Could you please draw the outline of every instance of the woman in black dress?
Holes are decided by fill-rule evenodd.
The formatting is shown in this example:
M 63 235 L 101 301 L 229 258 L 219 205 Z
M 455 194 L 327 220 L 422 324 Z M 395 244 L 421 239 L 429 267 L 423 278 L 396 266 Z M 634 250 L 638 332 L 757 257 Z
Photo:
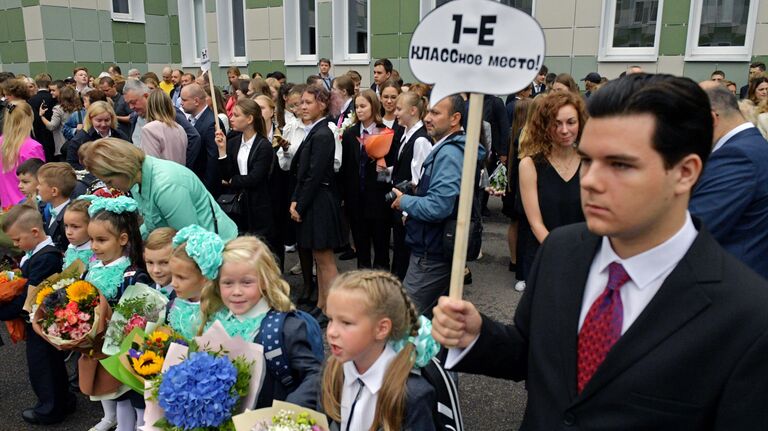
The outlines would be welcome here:
M 226 193 L 242 193 L 240 216 L 235 220 L 241 233 L 249 233 L 263 238 L 273 252 L 282 245 L 275 242 L 274 228 L 268 180 L 273 158 L 272 146 L 266 136 L 265 125 L 259 105 L 251 99 L 244 98 L 236 101 L 230 121 L 232 131 L 238 132 L 227 142 L 223 130 L 216 132 L 216 142 L 219 153 L 219 167 L 223 181 L 227 182 L 230 188 Z
M 340 201 L 334 182 L 334 160 L 335 142 L 333 134 L 327 124 L 329 120 L 327 116 L 330 96 L 326 89 L 308 85 L 301 97 L 301 114 L 309 125 L 305 127 L 306 137 L 294 157 L 298 159 L 296 178 L 297 183 L 292 198 L 290 209 L 291 218 L 298 224 L 297 233 L 297 246 L 311 249 L 317 266 L 318 294 L 317 308 L 323 311 L 329 286 L 338 274 L 333 249 L 343 244 L 342 234 L 340 226 Z M 325 321 L 324 316 L 319 316 L 318 321 Z
M 341 172 L 343 201 L 357 251 L 358 268 L 375 268 L 389 270 L 389 254 L 391 210 L 385 199 L 385 195 L 392 189 L 387 177 L 383 179 L 377 169 L 376 161 L 369 157 L 360 141 L 367 135 L 377 135 L 387 128 L 382 122 L 380 113 L 380 104 L 375 92 L 371 90 L 363 90 L 355 100 L 355 106 L 357 122 L 348 128 L 342 136 L 342 163 Z M 371 253 L 371 244 L 374 250 L 373 263 Z
M 523 248 L 518 255 L 518 268 L 523 270 L 519 279 L 526 280 L 539 245 L 546 238 L 550 231 L 558 227 L 584 221 L 580 203 L 579 174 L 580 160 L 575 148 L 586 121 L 585 107 L 581 97 L 569 92 L 554 92 L 544 96 L 535 103 L 534 111 L 526 127 L 526 135 L 520 147 L 519 184 L 521 201 L 525 217 L 521 217 L 520 234 L 523 238 Z M 516 290 L 521 291 L 525 289 L 525 280 L 514 285 Z

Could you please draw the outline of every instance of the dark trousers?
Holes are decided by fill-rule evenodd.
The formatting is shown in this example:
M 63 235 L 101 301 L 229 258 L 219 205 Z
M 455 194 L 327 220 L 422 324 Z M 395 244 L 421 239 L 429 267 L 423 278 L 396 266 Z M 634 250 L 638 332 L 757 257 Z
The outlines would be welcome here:
M 393 245 L 394 245 L 392 261 L 392 273 L 396 275 L 401 281 L 405 279 L 409 264 L 410 256 L 410 249 L 405 243 L 406 230 L 402 222 L 402 218 L 399 212 L 396 212 L 392 227 Z
M 358 268 L 374 268 L 386 270 L 390 269 L 389 258 L 390 224 L 389 219 L 366 219 L 358 214 L 350 214 L 350 225 L 355 246 L 357 252 Z M 373 263 L 371 257 L 371 245 L 373 245 L 374 252 L 373 257 Z
M 65 362 L 67 352 L 58 350 L 33 331 L 31 324 L 27 324 L 26 329 L 27 336 L 26 347 L 26 353 L 30 383 L 38 401 L 34 408 L 36 414 L 45 417 L 55 418 L 64 415 L 67 408 L 70 408 L 73 395 L 68 392 L 69 385 Z

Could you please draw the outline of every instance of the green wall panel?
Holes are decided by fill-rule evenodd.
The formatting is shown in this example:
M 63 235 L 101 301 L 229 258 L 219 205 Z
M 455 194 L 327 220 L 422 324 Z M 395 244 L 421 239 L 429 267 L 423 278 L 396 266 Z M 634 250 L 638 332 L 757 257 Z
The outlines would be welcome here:
M 87 41 L 75 41 L 73 45 L 74 47 L 75 61 L 79 63 L 86 62 L 102 62 L 101 44 L 99 42 Z
M 268 0 L 268 5 L 271 7 L 278 7 L 283 6 L 283 0 Z
M 177 0 L 167 0 L 168 4 L 168 14 L 172 16 L 177 16 L 178 14 L 178 4 Z
M 136 63 L 148 63 L 147 57 L 147 53 L 146 46 L 143 44 L 129 43 L 131 62 Z
M 115 57 L 114 48 L 113 44 L 109 43 L 102 43 L 101 45 L 102 61 L 105 63 L 115 63 Z
M 150 16 L 152 15 L 146 17 L 146 39 L 148 43 L 159 44 L 167 44 L 171 43 L 171 38 L 170 34 L 171 28 L 168 16 Z
M 147 61 L 148 63 L 161 64 L 165 64 L 170 62 L 171 58 L 171 52 L 170 45 L 164 44 L 146 44 Z
M 70 15 L 74 40 L 93 41 L 98 41 L 100 36 L 98 11 L 94 10 L 72 8 Z
M 701 81 L 710 79 L 711 73 L 715 70 L 721 70 L 725 72 L 726 78 L 736 82 L 739 87 L 747 83 L 749 64 L 745 62 L 737 63 L 733 63 L 729 62 L 725 63 L 707 62 L 686 62 L 684 66 L 683 75 L 689 77 L 695 81 Z
M 390 34 L 397 34 L 399 31 L 399 19 L 391 19 L 400 16 L 400 2 L 396 0 L 369 0 L 370 10 L 370 31 L 373 35 Z M 386 17 L 389 19 L 375 19 L 378 17 Z
M 128 44 L 123 42 L 115 42 L 113 46 L 114 46 L 114 53 L 115 61 L 119 63 L 130 63 L 130 49 Z M 123 72 L 127 74 L 127 70 Z
M 268 7 L 270 1 L 266 0 L 246 0 L 246 8 L 251 9 Z
M 597 72 L 598 68 L 597 63 L 597 58 L 593 56 L 577 56 L 572 59 L 572 65 L 570 71 L 570 73 L 580 87 L 583 92 L 585 89 L 584 84 L 585 83 L 579 80 L 583 78 L 590 72 Z
M 128 35 L 128 41 L 135 43 L 145 43 L 146 41 L 145 25 L 138 23 L 127 23 Z
M 399 36 L 399 56 L 405 59 L 409 58 L 409 52 L 411 37 L 412 39 L 412 34 L 408 33 L 404 33 Z
M 420 7 L 419 2 L 411 0 L 400 0 L 400 31 L 404 33 L 412 33 L 417 26 L 420 20 Z
M 8 28 L 6 12 L 4 10 L 0 10 L 0 41 L 8 41 L 10 38 L 8 32 Z
M 45 29 L 44 36 L 46 40 L 50 39 L 65 40 L 71 41 L 73 39 L 73 35 L 69 8 L 50 6 L 41 6 L 41 20 L 43 29 Z
M 112 27 L 110 13 L 107 11 L 98 11 L 99 21 L 99 32 L 101 41 L 113 41 L 112 31 Z
M 39 0 L 21 0 L 21 5 L 25 7 L 30 6 L 36 6 L 40 4 Z
M 181 63 L 181 54 L 180 45 L 178 44 L 172 44 L 171 47 L 171 62 L 174 63 Z
M 129 40 L 128 29 L 128 24 L 121 22 L 112 22 L 112 34 L 114 42 L 126 42 Z
M 45 40 L 44 42 L 46 54 L 46 61 L 61 61 L 70 62 L 75 60 L 74 49 L 72 41 L 52 40 Z
M 331 3 L 318 3 L 317 8 L 317 20 L 318 30 L 317 32 L 320 38 L 327 37 L 332 37 L 332 8 Z
M 168 15 L 168 4 L 166 0 L 144 0 L 144 9 L 146 15 Z
M 664 25 L 661 31 L 660 37 L 659 54 L 668 56 L 675 55 L 685 55 L 688 26 L 685 25 Z
M 669 0 L 664 2 L 664 7 L 662 13 L 662 22 L 666 24 L 683 24 L 688 22 L 690 15 L 691 0 Z
M 371 40 L 371 52 L 372 58 L 394 58 L 398 57 L 400 49 L 398 35 L 396 34 L 373 34 Z
M 48 69 L 48 62 L 30 62 L 29 65 L 30 72 L 30 76 L 34 76 L 40 73 L 50 73 Z M 61 77 L 63 75 L 57 75 L 54 79 Z
M 24 22 L 22 10 L 20 7 L 6 10 L 6 14 L 8 33 L 9 41 L 22 42 L 26 41 L 24 26 Z
M 179 20 L 178 16 L 171 16 L 169 19 L 169 32 L 170 42 L 173 44 L 180 44 L 180 37 Z
M 22 1 L 20 0 L 3 0 L 0 4 L 4 6 L 5 9 L 19 8 L 22 7 Z
M 216 4 L 215 0 L 206 0 L 205 3 L 206 8 L 206 12 L 210 13 L 216 11 Z M 229 0 L 231 1 L 233 0 Z

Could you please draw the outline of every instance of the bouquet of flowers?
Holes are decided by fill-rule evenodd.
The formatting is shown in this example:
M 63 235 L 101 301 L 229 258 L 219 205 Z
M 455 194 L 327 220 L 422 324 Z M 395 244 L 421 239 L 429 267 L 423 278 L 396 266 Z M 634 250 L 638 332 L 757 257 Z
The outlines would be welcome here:
M 394 131 L 391 129 L 385 129 L 376 134 L 366 135 L 364 138 L 358 137 L 358 139 L 364 147 L 366 152 L 370 158 L 376 161 L 377 169 L 382 170 L 387 169 L 385 158 L 389 152 L 391 147 L 394 135 Z
M 42 302 L 42 298 L 54 290 L 59 290 L 71 284 L 80 279 L 85 269 L 85 264 L 78 260 L 74 262 L 60 273 L 52 275 L 36 286 L 29 286 L 27 293 L 27 298 L 23 308 L 26 311 L 30 313 L 30 317 L 34 316 L 39 304 Z M 39 302 L 37 296 L 41 296 Z M 42 291 L 46 292 L 41 295 Z
M 356 122 L 356 115 L 353 109 L 348 114 L 339 126 L 334 122 L 329 122 L 328 125 L 334 134 L 334 138 L 338 146 L 341 144 L 341 140 L 344 134 L 348 128 Z
M 504 164 L 499 164 L 490 176 L 489 179 L 489 192 L 495 195 L 505 194 L 507 190 L 508 185 L 507 170 Z
M 19 269 L 7 270 L 0 271 L 0 304 L 8 303 L 12 301 L 24 292 L 27 280 L 21 276 L 21 272 Z M 25 339 L 25 325 L 22 318 L 4 321 L 12 341 L 14 343 Z
M 237 431 L 329 431 L 327 419 L 325 415 L 315 411 L 306 409 L 294 404 L 275 400 L 272 407 L 249 411 L 234 417 L 233 420 Z
M 127 288 L 113 310 L 113 314 L 106 331 L 102 353 L 110 356 L 118 354 L 124 338 L 135 328 L 139 328 L 147 332 L 151 332 L 164 321 L 168 299 L 159 291 L 143 284 L 136 284 Z
M 45 287 L 38 292 L 35 302 L 38 307 L 33 322 L 36 330 L 49 342 L 55 346 L 65 348 L 69 347 L 92 348 L 94 343 L 99 321 L 95 318 L 104 309 L 99 309 L 101 298 L 99 291 L 91 283 L 80 280 L 69 282 L 71 280 L 63 280 L 53 286 Z
M 257 344 L 230 337 L 220 323 L 216 321 L 202 336 L 196 337 L 189 347 L 172 342 L 161 366 L 162 373 L 146 383 L 145 399 L 146 403 L 143 431 L 167 430 L 178 431 L 188 430 L 201 431 L 227 430 L 236 431 L 231 417 L 254 403 L 261 381 L 261 374 L 264 368 L 263 348 Z M 154 371 L 158 361 L 153 361 L 152 370 L 147 365 L 147 371 Z
M 168 326 L 159 326 L 150 334 L 140 328 L 136 327 L 124 338 L 118 354 L 109 357 L 100 361 L 109 373 L 121 382 L 140 394 L 145 394 L 145 382 L 158 376 L 161 372 L 169 348 L 172 343 L 183 345 L 188 345 L 187 341 Z

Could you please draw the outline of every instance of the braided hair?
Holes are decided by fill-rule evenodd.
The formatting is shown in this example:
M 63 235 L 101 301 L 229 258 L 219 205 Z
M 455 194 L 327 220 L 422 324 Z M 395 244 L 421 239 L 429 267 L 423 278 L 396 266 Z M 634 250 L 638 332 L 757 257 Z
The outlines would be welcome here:
M 388 318 L 392 323 L 388 340 L 395 341 L 407 336 L 416 336 L 419 329 L 419 313 L 407 294 L 399 279 L 389 272 L 364 270 L 347 272 L 337 277 L 329 291 L 353 291 L 362 293 L 365 299 L 366 311 L 373 319 Z M 371 431 L 382 429 L 386 431 L 400 430 L 405 416 L 406 398 L 406 382 L 415 362 L 415 346 L 407 342 L 405 347 L 400 351 L 388 366 L 378 397 Z M 323 376 L 321 403 L 327 415 L 337 422 L 341 421 L 340 407 L 343 382 L 343 370 L 342 363 L 332 356 L 327 361 Z

